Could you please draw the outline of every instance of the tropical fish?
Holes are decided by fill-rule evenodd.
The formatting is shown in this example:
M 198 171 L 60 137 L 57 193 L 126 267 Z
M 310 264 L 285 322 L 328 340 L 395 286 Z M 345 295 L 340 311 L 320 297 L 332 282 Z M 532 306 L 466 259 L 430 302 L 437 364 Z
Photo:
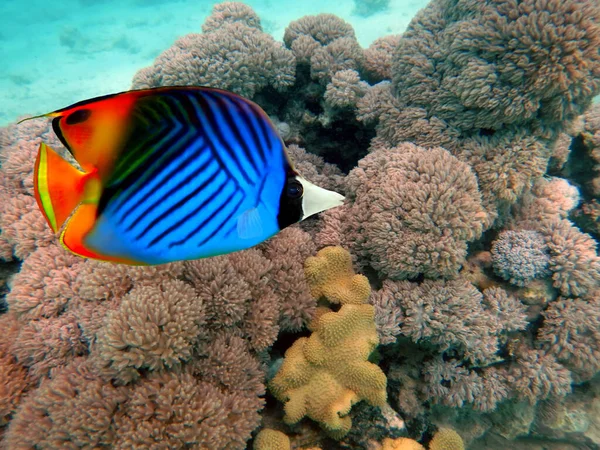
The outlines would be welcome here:
M 129 91 L 86 100 L 38 117 L 51 117 L 53 130 L 80 166 L 76 168 L 45 143 L 40 145 L 35 165 L 34 180 L 36 200 L 50 227 L 56 232 L 62 229 L 59 240 L 70 251 L 83 257 L 128 264 L 148 265 L 208 257 L 237 251 L 257 245 L 286 227 L 319 212 L 341 205 L 345 197 L 310 183 L 297 173 L 288 157 L 283 143 L 265 112 L 255 103 L 227 91 L 203 87 L 166 87 L 153 89 Z

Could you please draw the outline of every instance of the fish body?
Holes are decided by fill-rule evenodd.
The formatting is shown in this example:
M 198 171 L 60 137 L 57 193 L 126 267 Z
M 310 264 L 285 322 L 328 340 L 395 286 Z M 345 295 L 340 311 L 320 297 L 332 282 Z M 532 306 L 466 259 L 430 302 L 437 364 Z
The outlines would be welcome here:
M 313 185 L 298 174 L 287 157 L 284 145 L 266 114 L 258 105 L 233 93 L 204 87 L 169 87 L 125 92 L 80 102 L 45 115 L 52 118 L 53 130 L 81 167 L 77 169 L 44 143 L 40 145 L 34 175 L 36 199 L 50 226 L 57 232 L 62 226 L 61 241 L 66 248 L 80 256 L 128 264 L 159 264 L 173 261 L 204 258 L 249 248 L 269 238 L 282 229 L 313 214 L 343 204 L 343 196 Z

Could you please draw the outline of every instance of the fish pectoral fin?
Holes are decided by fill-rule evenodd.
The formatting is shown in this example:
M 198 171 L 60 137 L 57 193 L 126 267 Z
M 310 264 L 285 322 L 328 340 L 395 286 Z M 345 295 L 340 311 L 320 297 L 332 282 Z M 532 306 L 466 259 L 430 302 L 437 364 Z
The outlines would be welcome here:
M 259 212 L 257 208 L 251 208 L 243 213 L 238 217 L 237 224 L 237 230 L 239 238 L 244 239 L 248 239 L 255 238 L 261 236 L 263 232 L 262 221 Z
M 51 228 L 55 233 L 59 230 L 80 202 L 84 193 L 83 185 L 86 174 L 80 171 L 63 158 L 54 150 L 42 142 L 39 147 L 34 169 L 34 194 L 39 207 Z

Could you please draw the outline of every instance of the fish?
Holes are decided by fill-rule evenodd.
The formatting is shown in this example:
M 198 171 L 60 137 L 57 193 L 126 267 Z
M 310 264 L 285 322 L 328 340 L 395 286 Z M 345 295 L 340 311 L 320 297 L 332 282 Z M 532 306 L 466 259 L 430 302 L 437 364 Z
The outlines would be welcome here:
M 250 248 L 270 238 L 283 229 L 312 215 L 344 204 L 344 196 L 312 184 L 296 171 L 271 120 L 257 104 L 234 93 L 219 89 L 195 86 L 178 86 L 126 91 L 85 100 L 55 111 L 26 119 L 41 117 L 51 118 L 53 131 L 77 164 L 70 162 L 44 142 L 40 144 L 34 167 L 34 192 L 37 203 L 48 224 L 56 234 L 60 232 L 60 241 L 67 250 L 82 257 L 131 265 L 153 265 L 218 256 Z

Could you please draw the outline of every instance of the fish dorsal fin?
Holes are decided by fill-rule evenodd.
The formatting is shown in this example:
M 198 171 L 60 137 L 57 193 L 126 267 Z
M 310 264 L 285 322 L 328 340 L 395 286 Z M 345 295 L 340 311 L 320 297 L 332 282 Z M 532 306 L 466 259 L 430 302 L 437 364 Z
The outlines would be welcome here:
M 250 239 L 258 237 L 262 235 L 263 231 L 262 220 L 259 213 L 258 209 L 255 207 L 247 210 L 238 217 L 237 225 L 237 229 L 238 235 L 241 239 Z

